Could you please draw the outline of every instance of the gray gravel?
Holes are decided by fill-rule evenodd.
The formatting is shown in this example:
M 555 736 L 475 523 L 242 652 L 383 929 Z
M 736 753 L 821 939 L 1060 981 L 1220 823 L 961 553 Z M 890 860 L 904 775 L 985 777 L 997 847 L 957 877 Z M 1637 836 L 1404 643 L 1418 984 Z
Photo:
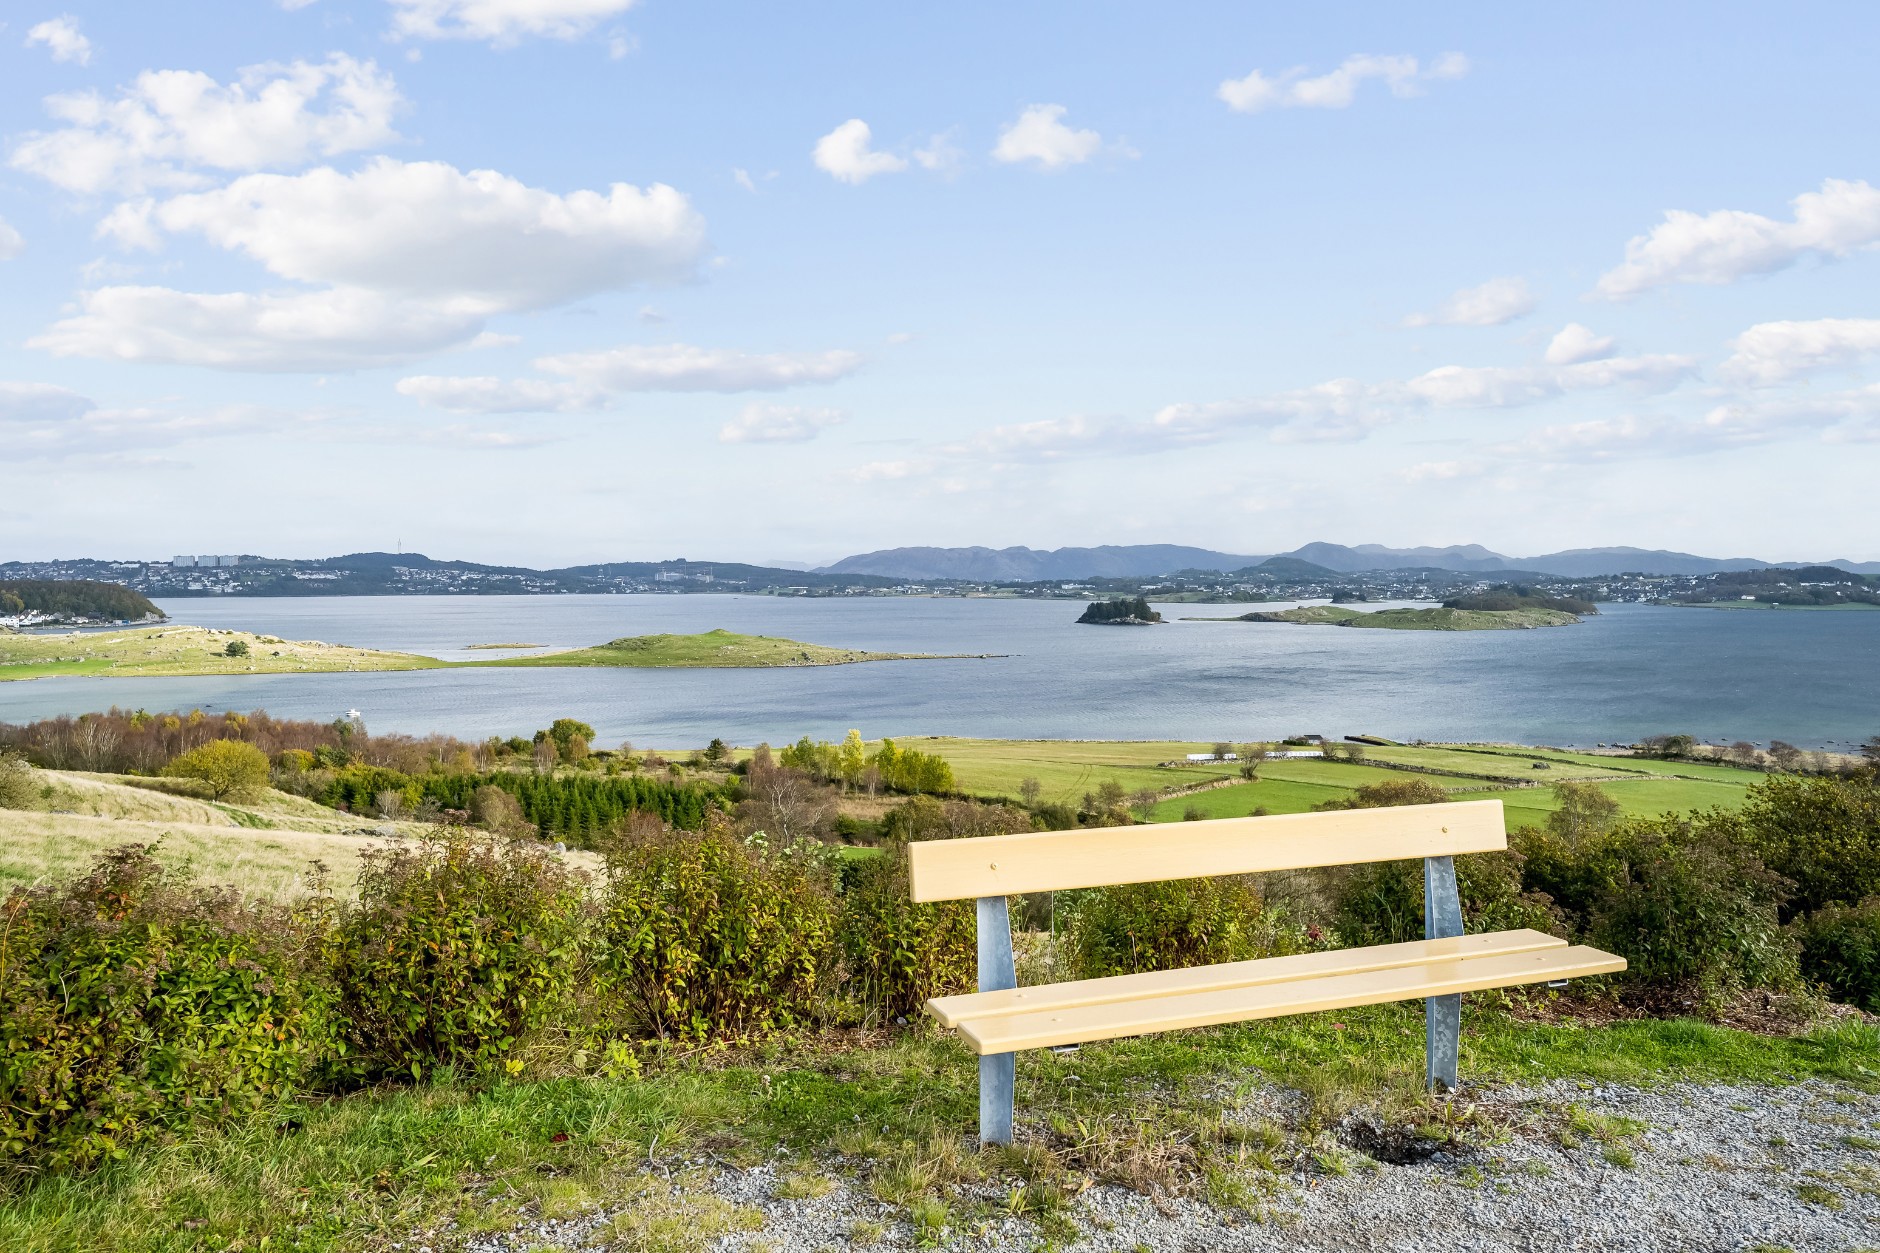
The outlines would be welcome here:
M 1808 1253 L 1880 1248 L 1880 1150 L 1863 1146 L 1880 1143 L 1880 1098 L 1820 1082 L 1781 1088 L 1675 1085 L 1645 1090 L 1556 1082 L 1475 1095 L 1511 1132 L 1486 1146 L 1407 1165 L 1383 1164 L 1325 1140 L 1315 1147 L 1344 1174 L 1310 1162 L 1276 1181 L 1263 1215 L 1224 1211 L 1187 1198 L 1152 1198 L 1111 1186 L 1091 1187 L 1072 1206 L 1078 1239 L 1047 1246 L 1079 1251 L 1300 1250 L 1624 1251 L 1638 1253 L 1779 1249 Z M 709 1249 L 797 1251 L 917 1248 L 917 1234 L 906 1214 L 871 1198 L 863 1181 L 840 1163 L 791 1160 L 744 1170 L 705 1165 L 691 1177 L 762 1228 L 712 1238 Z M 1002 1214 L 1003 1188 L 960 1189 L 952 1209 L 994 1216 L 957 1220 L 926 1246 L 965 1250 L 1046 1248 L 1037 1226 Z M 559 1223 L 534 1222 L 507 1236 L 481 1238 L 465 1246 L 476 1253 L 604 1248 L 614 1209 Z M 1637 1120 L 1645 1129 L 1618 1144 L 1634 1157 L 1630 1167 L 1608 1160 L 1609 1149 L 1590 1137 L 1564 1148 L 1558 1134 L 1569 1103 L 1591 1113 Z M 778 1199 L 778 1183 L 807 1168 L 834 1179 L 834 1189 L 815 1199 Z

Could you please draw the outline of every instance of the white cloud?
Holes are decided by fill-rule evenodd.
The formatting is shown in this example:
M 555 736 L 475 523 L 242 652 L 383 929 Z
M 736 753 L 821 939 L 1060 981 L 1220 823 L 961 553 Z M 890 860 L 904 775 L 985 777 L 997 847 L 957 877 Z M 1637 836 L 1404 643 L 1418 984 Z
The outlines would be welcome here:
M 748 192 L 755 194 L 757 190 L 756 184 L 747 170 L 740 168 L 733 168 L 733 177 L 739 186 Z
M 832 408 L 815 408 L 754 403 L 745 407 L 738 416 L 719 430 L 718 441 L 725 443 L 781 442 L 798 443 L 813 440 L 826 428 L 843 422 L 847 416 L 844 411 Z
M 78 19 L 69 14 L 43 21 L 29 29 L 24 46 L 43 45 L 48 49 L 54 61 L 89 65 L 92 48 L 90 41 L 80 31 Z
M 24 251 L 25 241 L 19 231 L 4 220 L 0 218 L 0 260 L 10 260 Z
M 501 45 L 510 45 L 528 36 L 570 40 L 582 37 L 603 22 L 623 14 L 633 6 L 635 0 L 392 0 L 395 33 L 419 38 L 484 40 Z
M 220 189 L 125 207 L 104 228 L 128 242 L 142 242 L 147 229 L 197 232 L 219 247 L 242 251 L 282 278 L 372 290 L 389 296 L 437 302 L 453 312 L 483 315 L 550 306 L 599 292 L 690 276 L 705 245 L 703 221 L 682 193 L 658 183 L 646 189 L 616 182 L 606 194 L 585 190 L 559 196 L 490 170 L 461 171 L 441 162 L 406 163 L 379 157 L 351 175 L 323 167 L 298 175 L 248 175 Z
M 1733 355 L 1724 362 L 1723 372 L 1733 380 L 1763 387 L 1817 371 L 1850 367 L 1880 352 L 1880 319 L 1822 319 L 1809 321 L 1778 321 L 1753 325 L 1732 341 Z
M 657 391 L 735 392 L 780 390 L 788 387 L 833 382 L 854 372 L 863 364 L 861 355 L 844 349 L 805 353 L 752 354 L 730 349 L 712 349 L 680 344 L 649 346 L 633 345 L 597 352 L 561 354 L 536 360 L 537 368 L 612 392 Z
M 403 378 L 395 386 L 396 391 L 425 405 L 462 413 L 488 414 L 532 412 L 578 412 L 602 408 L 607 400 L 603 392 L 582 385 L 534 380 L 504 380 L 493 377 L 447 377 L 426 375 Z
M 1615 351 L 1616 339 L 1599 336 L 1589 328 L 1579 323 L 1569 323 L 1554 336 L 1544 354 L 1546 364 L 1560 366 L 1577 364 L 1611 357 Z
M 0 423 L 50 423 L 77 419 L 96 407 L 91 400 L 68 389 L 50 384 L 32 383 L 0 382 Z
M 1460 78 L 1470 70 L 1467 57 L 1454 52 L 1441 55 L 1424 70 L 1415 56 L 1354 54 L 1329 73 L 1309 78 L 1305 67 L 1295 67 L 1271 76 L 1257 69 L 1242 78 L 1225 80 L 1217 88 L 1217 96 L 1237 112 L 1256 112 L 1275 107 L 1345 108 L 1352 104 L 1363 81 L 1380 78 L 1396 97 L 1418 96 L 1425 81 Z
M 313 159 L 377 147 L 398 138 L 391 120 L 403 103 L 393 79 L 374 64 L 337 53 L 320 63 L 273 64 L 244 68 L 236 82 L 224 86 L 206 74 L 190 71 L 146 71 L 112 100 L 92 91 L 48 96 L 45 107 L 63 128 L 29 135 L 10 152 L 11 167 L 42 177 L 69 191 L 84 193 L 204 186 L 211 180 L 201 171 L 233 172 L 299 165 Z
M 1102 136 L 1095 130 L 1072 128 L 1061 121 L 1067 111 L 1063 105 L 1046 104 L 1027 107 L 1018 118 L 1002 130 L 992 155 L 995 160 L 1005 163 L 1036 162 L 1040 168 L 1053 170 L 1087 161 L 1101 151 L 1103 144 Z
M 957 172 L 964 159 L 964 152 L 954 143 L 951 133 L 943 132 L 932 136 L 927 144 L 915 150 L 913 154 L 914 161 L 924 169 L 947 176 Z
M 157 287 L 117 286 L 81 293 L 81 310 L 26 343 L 57 356 L 182 364 L 251 371 L 301 371 L 340 370 L 404 362 L 472 338 L 481 326 L 481 319 L 471 314 L 449 312 L 417 302 L 392 300 L 358 288 L 335 288 L 311 293 L 192 293 Z
M 1436 325 L 1459 326 L 1495 326 L 1504 324 L 1532 311 L 1538 302 L 1524 279 L 1517 276 L 1493 278 L 1476 287 L 1458 290 L 1433 312 L 1414 314 L 1405 319 L 1404 325 L 1414 328 Z
M 1690 376 L 1697 366 L 1694 357 L 1672 355 L 1644 355 L 1633 357 L 1590 360 L 1570 364 L 1511 367 L 1438 367 L 1401 385 L 1410 397 L 1440 408 L 1505 408 L 1537 403 L 1569 393 L 1631 385 L 1646 391 L 1663 391 Z
M 870 148 L 872 136 L 870 128 L 862 119 L 849 119 L 818 140 L 813 151 L 814 164 L 838 180 L 852 184 L 859 184 L 876 175 L 903 171 L 909 166 L 906 160 L 890 153 L 875 151 Z
M 1595 292 L 1610 299 L 1623 299 L 1673 283 L 1726 284 L 1745 277 L 1782 270 L 1809 256 L 1842 257 L 1880 242 L 1880 191 L 1864 181 L 1827 179 L 1820 190 L 1794 198 L 1794 220 L 1784 222 L 1750 212 L 1723 209 L 1706 215 L 1684 210 L 1670 210 L 1658 227 L 1627 242 L 1625 262 L 1600 277 Z

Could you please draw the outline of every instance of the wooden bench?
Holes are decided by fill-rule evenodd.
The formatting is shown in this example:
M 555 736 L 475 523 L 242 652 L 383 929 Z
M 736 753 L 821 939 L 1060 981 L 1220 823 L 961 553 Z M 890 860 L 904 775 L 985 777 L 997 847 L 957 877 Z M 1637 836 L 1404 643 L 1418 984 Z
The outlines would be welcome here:
M 1461 993 L 1623 971 L 1624 959 L 1528 929 L 1464 936 L 1453 857 L 1507 848 L 1501 801 L 1481 801 L 917 842 L 910 846 L 912 898 L 917 901 L 977 899 L 978 993 L 930 999 L 925 1008 L 946 1027 L 957 1028 L 980 1056 L 980 1137 L 984 1143 L 1011 1143 L 1016 1052 L 1210 1025 L 1419 998 L 1426 999 L 1427 1081 L 1431 1087 L 1456 1087 Z M 1020 988 L 1015 978 L 1007 899 L 1025 893 L 1417 858 L 1425 860 L 1425 940 Z

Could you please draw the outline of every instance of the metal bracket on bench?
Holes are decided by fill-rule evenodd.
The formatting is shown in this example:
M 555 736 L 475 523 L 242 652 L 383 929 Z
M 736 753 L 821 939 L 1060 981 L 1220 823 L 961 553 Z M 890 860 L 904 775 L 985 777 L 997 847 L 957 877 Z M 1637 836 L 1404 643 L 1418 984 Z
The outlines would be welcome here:
M 977 935 L 978 991 L 1008 990 L 1017 986 L 1007 897 L 998 896 L 977 898 Z M 982 1055 L 980 1059 L 980 1139 L 983 1144 L 1011 1144 L 1015 1090 L 1015 1053 Z
M 1459 994 L 1426 998 L 1427 1086 L 1432 1090 L 1443 1088 L 1452 1091 L 1457 1087 L 1461 998 Z M 1425 858 L 1425 939 L 1455 937 L 1464 933 L 1453 856 Z

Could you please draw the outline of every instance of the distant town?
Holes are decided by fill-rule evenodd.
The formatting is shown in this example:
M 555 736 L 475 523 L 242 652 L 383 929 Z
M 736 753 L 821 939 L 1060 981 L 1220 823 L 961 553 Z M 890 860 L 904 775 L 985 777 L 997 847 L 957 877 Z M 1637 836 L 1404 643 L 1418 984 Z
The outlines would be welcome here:
M 0 592 L 9 581 L 86 581 L 118 585 L 151 598 L 235 596 L 659 594 L 750 594 L 795 597 L 983 597 L 1094 600 L 1139 596 L 1165 602 L 1229 603 L 1326 599 L 1337 604 L 1442 600 L 1509 584 L 1539 593 L 1602 603 L 1755 603 L 1816 606 L 1880 606 L 1879 579 L 1832 566 L 1774 567 L 1695 573 L 1622 572 L 1592 577 L 1568 577 L 1526 570 L 1451 570 L 1433 566 L 1339 571 L 1299 558 L 1279 555 L 1232 571 L 1192 568 L 1163 573 L 1044 579 L 909 578 L 831 569 L 816 571 L 685 560 L 613 563 L 544 570 L 433 559 L 422 554 L 362 553 L 333 558 L 293 560 L 242 554 L 188 554 L 161 560 L 75 560 L 0 563 Z M 75 619 L 0 602 L 0 625 L 16 629 Z

